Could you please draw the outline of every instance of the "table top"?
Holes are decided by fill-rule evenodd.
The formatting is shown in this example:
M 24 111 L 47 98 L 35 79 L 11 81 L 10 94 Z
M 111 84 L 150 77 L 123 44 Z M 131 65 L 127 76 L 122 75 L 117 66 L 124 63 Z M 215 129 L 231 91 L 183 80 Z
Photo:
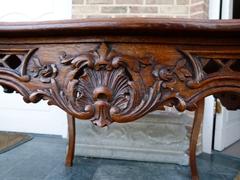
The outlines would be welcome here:
M 28 22 L 0 22 L 0 36 L 40 36 L 69 35 L 102 34 L 119 34 L 142 35 L 155 35 L 168 32 L 176 33 L 183 33 L 182 35 L 189 32 L 194 33 L 204 33 L 204 35 L 212 35 L 220 33 L 232 33 L 236 36 L 240 31 L 240 20 L 202 20 L 163 18 L 147 18 L 137 17 L 135 18 L 114 18 L 90 19 L 68 20 L 50 21 Z

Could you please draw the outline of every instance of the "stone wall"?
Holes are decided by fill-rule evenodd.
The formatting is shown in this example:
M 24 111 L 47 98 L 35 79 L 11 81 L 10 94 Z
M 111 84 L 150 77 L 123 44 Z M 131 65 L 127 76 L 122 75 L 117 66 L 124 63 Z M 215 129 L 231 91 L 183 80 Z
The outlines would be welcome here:
M 189 141 L 192 119 L 185 114 L 179 114 L 168 112 L 162 112 L 160 113 L 153 113 L 135 122 L 119 124 L 117 123 L 113 123 L 108 127 L 100 128 L 93 125 L 92 123 L 84 121 L 77 121 L 77 132 L 76 147 L 75 151 L 76 155 L 91 157 L 98 157 L 116 159 L 121 159 L 145 161 L 158 162 L 175 163 L 183 165 L 188 165 L 188 151 Z
M 208 19 L 208 0 L 73 0 L 72 13 L 73 13 L 72 18 L 76 19 L 77 18 L 84 18 L 117 17 L 134 17 L 138 16 L 143 17 L 162 17 L 185 18 L 195 18 Z

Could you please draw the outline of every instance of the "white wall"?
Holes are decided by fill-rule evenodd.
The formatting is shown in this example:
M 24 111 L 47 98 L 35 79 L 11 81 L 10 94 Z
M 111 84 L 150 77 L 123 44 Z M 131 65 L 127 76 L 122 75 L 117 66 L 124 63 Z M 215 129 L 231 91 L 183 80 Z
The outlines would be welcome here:
M 1 88 L 0 99 L 0 131 L 9 131 L 28 132 L 46 134 L 62 135 L 63 137 L 67 137 L 67 126 L 66 113 L 56 107 L 47 105 L 46 102 L 40 102 L 36 104 L 27 104 L 23 102 L 22 97 L 18 94 L 3 94 Z M 72 4 L 71 0 L 0 0 L 0 21 L 32 21 L 47 20 L 70 19 L 71 17 L 71 12 Z
M 33 21 L 50 20 L 71 19 L 72 0 L 0 0 L 0 21 Z
M 219 19 L 220 17 L 219 18 L 220 12 L 220 0 L 209 0 L 209 19 Z

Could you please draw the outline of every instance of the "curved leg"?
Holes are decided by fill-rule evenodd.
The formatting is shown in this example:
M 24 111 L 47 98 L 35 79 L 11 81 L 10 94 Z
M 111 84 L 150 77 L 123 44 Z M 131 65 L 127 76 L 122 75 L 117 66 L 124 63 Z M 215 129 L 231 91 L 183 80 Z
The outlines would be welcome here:
M 199 178 L 196 163 L 196 148 L 198 140 L 199 133 L 201 125 L 203 119 L 204 105 L 204 100 L 205 99 L 201 100 L 197 103 L 198 106 L 195 112 L 195 115 L 192 129 L 190 143 L 190 150 L 189 159 L 191 171 L 192 179 L 194 180 L 198 180 Z
M 75 146 L 75 118 L 72 116 L 68 114 L 67 113 L 68 127 L 68 138 L 69 136 L 68 142 L 68 146 L 66 158 L 65 163 L 65 165 L 70 167 L 71 166 L 72 166 L 74 156 Z

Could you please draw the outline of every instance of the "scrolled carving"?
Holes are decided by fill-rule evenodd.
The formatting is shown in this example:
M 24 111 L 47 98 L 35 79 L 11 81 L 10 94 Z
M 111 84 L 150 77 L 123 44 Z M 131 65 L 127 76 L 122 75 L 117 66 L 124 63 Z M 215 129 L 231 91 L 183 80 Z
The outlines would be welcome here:
M 156 57 L 145 52 L 143 56 L 139 57 L 122 52 L 117 51 L 118 47 L 100 43 L 94 49 L 74 55 L 69 54 L 65 52 L 60 52 L 59 59 L 55 64 L 50 63 L 49 59 L 40 60 L 39 54 L 32 55 L 36 50 L 35 48 L 28 57 L 28 61 L 24 60 L 17 69 L 21 69 L 22 74 L 16 73 L 13 69 L 0 68 L 1 77 L 0 82 L 3 86 L 12 87 L 22 94 L 26 102 L 37 102 L 42 99 L 48 100 L 48 104 L 53 104 L 58 106 L 68 113 L 78 118 L 89 120 L 99 126 L 106 126 L 113 122 L 118 122 L 122 123 L 136 120 L 152 111 L 159 110 L 164 110 L 165 106 L 176 107 L 179 111 L 192 110 L 196 108 L 195 104 L 199 98 L 205 97 L 208 92 L 217 92 L 226 87 L 229 88 L 226 84 L 228 80 L 237 80 L 239 78 L 231 75 L 238 73 L 238 60 L 227 61 L 221 60 L 222 65 L 220 71 L 225 73 L 219 77 L 217 73 L 206 73 L 206 67 L 209 61 L 221 61 L 217 59 L 210 59 L 206 61 L 196 55 L 186 51 L 176 50 L 180 58 L 175 60 L 168 65 Z M 209 88 L 206 86 L 221 78 L 224 82 L 218 82 L 218 87 L 214 89 Z M 30 81 L 29 85 L 21 82 L 25 82 Z M 234 88 L 239 88 L 237 84 Z M 201 87 L 201 91 L 197 90 Z

